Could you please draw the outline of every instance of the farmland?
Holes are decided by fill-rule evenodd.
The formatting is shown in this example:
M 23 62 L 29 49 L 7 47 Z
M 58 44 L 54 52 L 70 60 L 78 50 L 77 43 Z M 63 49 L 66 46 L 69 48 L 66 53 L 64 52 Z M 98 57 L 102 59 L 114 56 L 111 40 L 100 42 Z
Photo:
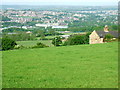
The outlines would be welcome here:
M 55 47 L 30 49 L 14 50 L 7 51 L 3 51 L 3 62 L 2 60 L 3 68 L 3 73 L 2 71 L 3 79 L 3 88 L 118 88 L 118 44 L 117 42 L 114 42 L 110 43 L 99 44 L 89 45 L 81 45 L 69 46 Z

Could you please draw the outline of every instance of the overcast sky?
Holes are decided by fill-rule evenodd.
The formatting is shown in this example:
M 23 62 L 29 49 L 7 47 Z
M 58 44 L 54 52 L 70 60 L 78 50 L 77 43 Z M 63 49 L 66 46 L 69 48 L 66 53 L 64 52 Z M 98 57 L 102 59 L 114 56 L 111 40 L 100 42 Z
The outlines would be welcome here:
M 53 4 L 57 5 L 55 4 L 60 5 L 96 5 L 94 4 L 99 5 L 117 5 L 117 4 L 119 0 L 1 0 L 3 5 L 12 5 L 10 4 L 19 5 L 43 5 L 41 4 L 46 5 L 55 5 Z

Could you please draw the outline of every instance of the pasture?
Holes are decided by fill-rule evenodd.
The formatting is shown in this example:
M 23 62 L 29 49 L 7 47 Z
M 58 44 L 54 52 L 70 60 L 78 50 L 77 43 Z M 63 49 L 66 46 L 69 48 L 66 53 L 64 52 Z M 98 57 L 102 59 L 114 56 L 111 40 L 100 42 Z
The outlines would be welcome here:
M 45 48 L 27 49 L 19 50 L 3 51 L 3 56 L 2 65 L 3 73 L 2 71 L 3 77 L 3 88 L 118 88 L 118 44 L 117 42 L 113 42 L 111 43 L 98 44 L 90 45 L 81 45 L 71 46 L 53 47 Z
M 0 90 L 2 87 L 2 52 L 0 50 Z

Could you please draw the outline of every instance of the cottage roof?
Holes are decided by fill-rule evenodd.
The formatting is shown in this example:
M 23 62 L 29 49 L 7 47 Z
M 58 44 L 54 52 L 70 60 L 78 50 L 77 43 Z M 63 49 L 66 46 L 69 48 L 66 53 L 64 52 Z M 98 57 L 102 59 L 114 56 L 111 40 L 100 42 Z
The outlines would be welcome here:
M 120 32 L 118 35 L 118 31 L 111 31 L 107 32 L 103 31 L 96 31 L 96 32 L 99 36 L 100 38 L 104 38 L 106 34 L 110 34 L 113 35 L 114 38 L 118 38 L 120 36 Z

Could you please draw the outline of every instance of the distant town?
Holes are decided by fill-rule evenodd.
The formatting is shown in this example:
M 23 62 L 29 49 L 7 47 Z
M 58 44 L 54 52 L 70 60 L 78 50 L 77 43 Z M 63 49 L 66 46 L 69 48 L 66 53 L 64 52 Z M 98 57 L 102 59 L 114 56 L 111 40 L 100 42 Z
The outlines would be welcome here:
M 112 7 L 108 9 L 109 8 L 93 7 L 82 7 L 82 9 L 80 10 L 76 9 L 76 8 L 72 10 L 66 9 L 61 10 L 51 9 L 49 10 L 45 9 L 18 9 L 7 7 L 9 8 L 7 8 L 3 10 L 1 8 L 0 13 L 1 17 L 2 15 L 2 20 L 0 22 L 2 23 L 1 26 L 0 31 L 5 30 L 3 29 L 14 28 L 12 27 L 18 28 L 29 29 L 40 28 L 42 27 L 46 29 L 47 28 L 55 29 L 53 28 L 60 29 L 67 29 L 73 27 L 83 28 L 84 27 L 94 27 L 103 26 L 107 24 L 108 25 L 117 25 L 118 21 L 117 20 L 118 11 L 117 8 Z M 65 7 L 60 7 L 63 8 Z M 98 8 L 100 9 L 95 9 Z M 80 30 L 81 32 L 81 29 Z

